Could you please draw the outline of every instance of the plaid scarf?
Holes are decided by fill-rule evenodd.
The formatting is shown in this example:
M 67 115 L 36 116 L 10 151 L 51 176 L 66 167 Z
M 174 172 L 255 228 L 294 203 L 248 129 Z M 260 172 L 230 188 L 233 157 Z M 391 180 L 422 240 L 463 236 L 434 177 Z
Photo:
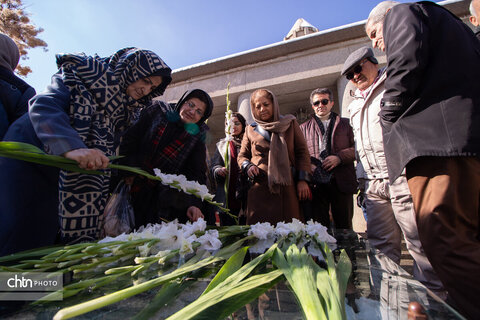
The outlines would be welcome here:
M 178 113 L 167 105 L 161 102 L 156 102 L 156 108 L 149 108 L 147 112 L 149 117 L 156 120 L 152 126 L 150 133 L 151 149 L 149 153 L 149 157 L 145 163 L 148 169 L 158 168 L 161 172 L 172 174 L 178 174 L 196 143 L 204 138 L 207 127 L 203 122 L 199 127 L 196 134 L 188 132 L 178 116 Z
M 327 128 L 325 128 L 320 118 L 316 116 L 312 117 L 316 120 L 317 125 L 318 125 L 322 135 L 322 143 L 325 147 L 325 148 L 320 154 L 320 159 L 322 160 L 324 159 L 331 154 L 331 141 L 332 141 L 331 137 L 337 114 L 335 112 L 331 112 L 329 118 L 329 122 Z
M 169 67 L 154 52 L 132 48 L 125 48 L 106 58 L 101 58 L 97 56 L 91 57 L 83 55 L 57 55 L 57 63 L 64 83 L 70 92 L 70 108 L 68 113 L 70 117 L 71 125 L 78 133 L 88 148 L 96 148 L 104 152 L 106 156 L 114 155 L 119 140 L 118 137 L 130 124 L 132 109 L 141 107 L 150 101 L 153 97 L 161 95 L 171 80 Z M 102 221 L 102 216 L 108 194 L 110 176 L 102 176 L 74 173 L 61 170 L 59 180 L 59 215 L 62 239 L 67 243 L 82 238 L 89 239 L 98 237 Z M 151 75 L 160 75 L 163 79 L 162 84 L 154 91 L 140 100 L 136 101 L 125 93 L 127 87 L 134 82 Z

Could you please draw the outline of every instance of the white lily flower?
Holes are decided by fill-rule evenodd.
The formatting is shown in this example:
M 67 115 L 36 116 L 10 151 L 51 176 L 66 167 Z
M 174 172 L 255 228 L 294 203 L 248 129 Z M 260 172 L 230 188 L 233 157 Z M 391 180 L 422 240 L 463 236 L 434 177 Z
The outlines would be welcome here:
M 318 241 L 330 243 L 335 243 L 337 242 L 335 238 L 330 235 L 327 231 L 327 227 L 326 227 L 319 223 L 312 220 L 309 220 L 305 228 L 306 232 L 310 237 L 314 238 Z
M 157 167 L 153 170 L 155 175 L 161 179 L 162 184 L 173 187 L 173 185 L 177 185 L 184 192 L 188 194 L 193 194 L 187 190 L 195 190 L 195 194 L 199 196 L 202 200 L 206 199 L 210 201 L 213 199 L 214 195 L 209 194 L 208 189 L 206 186 L 195 181 L 190 181 L 183 175 L 165 174 L 161 172 Z
M 222 244 L 220 240 L 218 238 L 219 235 L 217 230 L 208 230 L 205 234 L 198 238 L 196 241 L 200 243 L 202 249 L 210 251 L 215 251 L 221 248 Z
M 196 232 L 200 231 L 201 232 L 205 231 L 207 225 L 205 220 L 203 218 L 199 218 L 198 220 L 192 223 L 190 221 L 185 224 L 181 227 L 185 237 L 189 237 L 190 236 Z
M 150 251 L 151 247 L 147 245 L 149 244 L 147 243 L 141 246 L 138 246 L 138 250 L 139 250 L 140 257 L 145 257 L 149 256 Z
M 288 237 L 288 235 L 291 231 L 288 225 L 289 224 L 287 224 L 283 222 L 278 222 L 275 229 L 275 234 L 279 237 L 283 238 Z
M 161 232 L 157 234 L 157 238 L 161 240 L 157 245 L 158 250 L 173 250 L 181 248 L 181 241 L 186 238 L 183 235 L 183 230 L 179 229 L 177 223 L 168 223 L 166 224 L 162 224 Z
M 288 224 L 292 233 L 293 233 L 297 236 L 302 236 L 305 232 L 305 225 L 299 220 L 295 218 L 293 218 L 291 223 Z
M 310 243 L 307 248 L 307 252 L 311 255 L 316 257 L 320 259 L 318 260 L 325 261 L 322 250 L 318 246 L 315 242 L 310 242 Z
M 259 239 L 254 245 L 250 246 L 249 250 L 251 253 L 258 254 L 262 254 L 275 243 L 275 237 L 271 237 L 269 238 L 263 239 Z
M 97 242 L 100 243 L 106 243 L 116 241 L 128 241 L 129 239 L 129 234 L 123 233 L 115 237 L 112 237 L 108 236 L 103 239 Z
M 275 235 L 275 229 L 271 224 L 267 222 L 261 223 L 260 222 L 253 225 L 251 225 L 249 232 L 248 230 L 248 235 L 253 235 L 258 239 L 266 239 L 270 237 L 274 237 Z
M 174 180 L 176 177 L 176 175 L 169 174 L 165 174 L 161 172 L 158 168 L 154 168 L 153 170 L 156 176 L 160 177 L 162 184 L 167 185 L 172 184 Z
M 182 255 L 185 255 L 193 252 L 192 243 L 190 242 L 185 238 L 181 239 L 181 245 L 179 249 L 180 249 L 179 253 Z

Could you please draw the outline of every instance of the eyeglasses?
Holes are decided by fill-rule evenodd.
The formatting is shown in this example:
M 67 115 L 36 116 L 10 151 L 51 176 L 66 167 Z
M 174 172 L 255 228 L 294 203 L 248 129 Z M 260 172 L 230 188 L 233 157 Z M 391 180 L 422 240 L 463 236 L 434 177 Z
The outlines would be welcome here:
M 313 102 L 314 107 L 315 106 L 319 106 L 320 104 L 325 105 L 327 105 L 328 104 L 330 100 L 328 99 L 323 99 Z
M 193 102 L 189 101 L 186 101 L 185 104 L 186 105 L 191 109 L 194 109 L 195 112 L 198 116 L 203 117 L 204 113 L 200 108 L 195 108 L 196 106 Z
M 354 74 L 359 74 L 364 69 L 362 68 L 363 64 L 368 60 L 364 60 L 364 61 L 354 67 L 351 71 L 346 74 L 346 79 L 349 80 L 353 79 L 354 78 Z

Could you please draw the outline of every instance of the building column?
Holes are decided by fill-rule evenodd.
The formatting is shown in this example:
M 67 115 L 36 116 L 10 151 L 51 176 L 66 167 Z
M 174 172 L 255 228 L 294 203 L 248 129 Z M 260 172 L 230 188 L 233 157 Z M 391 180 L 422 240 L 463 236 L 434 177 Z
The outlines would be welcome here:
M 249 124 L 253 123 L 254 121 L 251 111 L 250 104 L 250 97 L 252 92 L 243 92 L 239 97 L 237 103 L 237 111 L 241 114 L 243 115 L 246 120 L 246 123 Z

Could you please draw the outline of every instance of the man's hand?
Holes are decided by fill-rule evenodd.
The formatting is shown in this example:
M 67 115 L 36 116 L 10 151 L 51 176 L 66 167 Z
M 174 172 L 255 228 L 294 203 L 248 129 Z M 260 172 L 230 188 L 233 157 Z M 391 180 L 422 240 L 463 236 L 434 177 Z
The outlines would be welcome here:
M 103 152 L 97 149 L 79 148 L 81 149 L 75 149 L 67 152 L 62 155 L 66 158 L 74 160 L 78 162 L 79 167 L 83 169 L 90 170 L 105 169 L 109 163 L 109 159 L 105 156 Z
M 323 160 L 322 165 L 323 169 L 324 169 L 327 171 L 331 171 L 341 163 L 341 159 L 337 156 L 335 155 L 331 155 L 329 156 Z
M 222 177 L 225 177 L 227 173 L 227 169 L 224 167 L 220 168 L 219 168 L 214 172 L 217 174 Z
M 252 179 L 259 174 L 259 168 L 257 166 L 253 165 L 247 170 L 247 173 L 248 177 Z
M 199 218 L 203 218 L 204 220 L 204 216 L 202 213 L 200 209 L 194 206 L 190 206 L 187 210 L 187 217 L 188 217 L 190 221 L 194 222 L 198 220 Z
M 310 189 L 308 185 L 305 181 L 299 181 L 297 184 L 297 191 L 299 200 L 311 200 L 312 198 L 311 190 Z

